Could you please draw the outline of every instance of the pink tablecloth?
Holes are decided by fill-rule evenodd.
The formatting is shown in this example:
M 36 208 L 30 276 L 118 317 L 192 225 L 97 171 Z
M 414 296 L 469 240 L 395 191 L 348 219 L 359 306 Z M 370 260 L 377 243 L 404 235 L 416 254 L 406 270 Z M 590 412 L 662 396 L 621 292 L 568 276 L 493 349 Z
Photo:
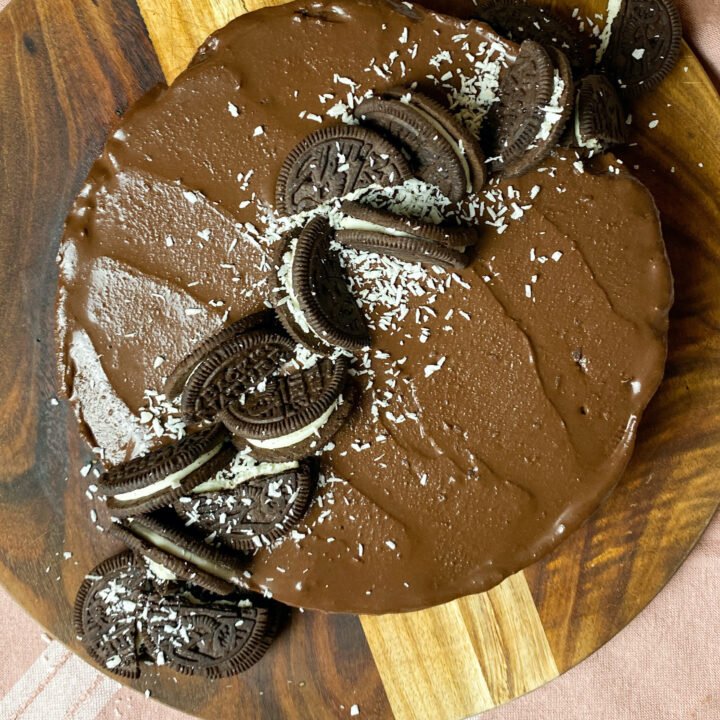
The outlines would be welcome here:
M 716 519 L 675 577 L 639 617 L 590 658 L 555 681 L 518 700 L 483 715 L 483 720 L 678 720 L 720 720 L 720 516 Z M 187 720 L 189 716 L 167 708 L 129 690 L 96 671 L 47 635 L 0 589 L 0 647 L 5 648 L 0 669 L 0 720 L 151 720 Z M 720 88 L 720 0 L 681 0 L 686 34 Z M 350 698 L 340 716 L 354 703 Z M 0 0 L 0 10 L 9 1 Z

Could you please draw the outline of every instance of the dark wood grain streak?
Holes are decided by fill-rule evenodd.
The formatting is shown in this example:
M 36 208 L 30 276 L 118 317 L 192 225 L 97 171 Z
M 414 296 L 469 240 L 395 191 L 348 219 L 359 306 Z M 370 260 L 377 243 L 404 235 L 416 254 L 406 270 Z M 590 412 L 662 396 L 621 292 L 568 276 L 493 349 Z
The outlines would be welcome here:
M 112 122 L 130 103 L 162 77 L 134 1 L 75 3 L 70 0 L 39 1 L 17 0 L 0 15 L 0 313 L 0 495 L 0 578 L 31 613 L 63 639 L 69 639 L 67 601 L 62 583 L 58 582 L 64 527 L 62 498 L 66 479 L 87 449 L 77 447 L 77 433 L 64 405 L 54 407 L 49 404 L 56 391 L 53 340 L 56 275 L 55 257 L 65 216 Z

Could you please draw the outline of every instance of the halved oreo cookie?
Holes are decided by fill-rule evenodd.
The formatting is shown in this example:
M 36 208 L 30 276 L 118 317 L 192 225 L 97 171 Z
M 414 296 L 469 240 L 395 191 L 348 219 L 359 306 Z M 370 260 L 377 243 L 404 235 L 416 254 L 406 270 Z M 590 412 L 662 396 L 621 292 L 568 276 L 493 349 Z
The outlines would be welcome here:
M 280 171 L 276 186 L 276 208 L 281 215 L 290 215 L 312 209 L 334 198 L 341 197 L 356 189 L 375 184 L 386 186 L 400 184 L 413 176 L 410 167 L 400 151 L 376 133 L 367 129 L 343 124 L 319 129 L 305 138 L 289 153 Z
M 399 216 L 387 210 L 379 209 L 356 202 L 346 201 L 341 206 L 340 228 L 336 233 L 337 242 L 356 249 L 387 254 L 407 261 L 431 263 L 449 268 L 465 268 L 469 259 L 461 251 L 477 241 L 477 229 L 434 225 Z
M 682 37 L 682 27 L 679 12 L 674 0 L 621 0 L 620 8 L 611 25 L 608 46 L 602 57 L 602 63 L 606 73 L 617 82 L 622 94 L 631 98 L 653 89 L 668 75 L 678 59 Z
M 356 397 L 353 384 L 348 382 L 349 358 L 341 356 L 334 360 L 323 358 L 310 367 L 288 375 L 269 377 L 264 389 L 248 393 L 244 399 L 226 407 L 219 416 L 235 437 L 235 445 L 259 460 L 277 461 L 296 460 L 318 452 L 340 427 L 352 408 Z
M 535 41 L 546 48 L 552 47 L 558 49 L 566 55 L 574 72 L 580 72 L 585 65 L 582 38 L 570 25 L 549 9 L 523 0 L 490 0 L 475 11 L 476 18 L 487 23 L 499 34 L 518 43 L 528 39 Z
M 365 99 L 354 111 L 355 117 L 382 133 L 390 140 L 401 145 L 412 158 L 415 174 L 421 179 L 438 187 L 449 200 L 456 202 L 472 192 L 480 192 L 486 181 L 485 159 L 481 147 L 473 135 L 442 106 L 421 93 L 402 88 L 393 88 L 380 95 Z
M 143 601 L 149 588 L 145 569 L 140 561 L 130 552 L 123 552 L 102 562 L 88 574 L 77 592 L 73 614 L 73 624 L 77 636 L 91 657 L 104 668 L 118 675 L 133 678 L 138 677 L 140 671 L 138 652 L 138 620 L 144 608 Z
M 147 615 L 147 651 L 155 657 L 157 664 L 165 665 L 184 674 L 213 678 L 222 678 L 246 671 L 264 655 L 276 635 L 284 614 L 282 606 L 277 603 L 257 597 L 244 596 L 238 593 L 224 598 L 197 597 L 195 593 L 176 593 L 169 597 L 157 598 L 150 605 Z
M 540 131 L 545 115 L 545 109 L 550 103 L 555 85 L 554 80 L 555 68 L 546 50 L 533 40 L 524 40 L 521 45 L 516 61 L 502 76 L 498 92 L 499 102 L 493 105 L 486 119 L 486 135 L 492 158 L 492 169 L 502 173 L 505 165 L 511 165 L 523 156 Z
M 622 103 L 614 86 L 604 75 L 590 75 L 582 79 L 577 90 L 574 115 L 572 145 L 597 153 L 604 152 L 616 145 L 624 144 L 628 138 L 628 130 Z
M 109 531 L 125 543 L 129 548 L 149 561 L 148 566 L 162 580 L 178 579 L 193 583 L 221 595 L 229 594 L 238 583 L 242 570 L 239 558 L 209 545 L 181 527 L 177 516 L 173 513 L 161 511 L 155 514 L 131 518 L 111 525 Z
M 552 47 L 545 48 L 554 64 L 553 94 L 548 105 L 542 109 L 544 116 L 537 134 L 528 147 L 525 153 L 519 157 L 503 165 L 502 172 L 503 177 L 517 177 L 531 170 L 543 161 L 560 139 L 572 112 L 574 101 L 574 87 L 571 68 L 567 57 L 559 50 Z
M 227 432 L 222 425 L 216 425 L 173 442 L 106 471 L 98 481 L 99 492 L 108 497 L 107 504 L 113 515 L 123 517 L 145 513 L 170 504 L 177 498 L 208 478 L 230 462 L 234 454 Z
M 316 217 L 298 234 L 292 233 L 285 236 L 278 246 L 271 299 L 282 323 L 294 338 L 316 353 L 329 354 L 337 347 L 353 350 L 369 345 L 370 339 L 365 321 L 354 297 L 348 287 L 346 277 L 336 254 L 330 248 L 331 231 L 328 221 L 323 217 Z
M 141 662 L 153 661 L 184 673 L 212 677 L 223 677 L 244 671 L 262 657 L 274 638 L 285 613 L 280 604 L 233 590 L 231 594 L 221 597 L 193 586 L 178 583 L 172 592 L 160 596 L 148 576 L 142 559 L 130 552 L 123 552 L 102 562 L 88 574 L 78 591 L 74 605 L 73 622 L 76 633 L 91 657 L 104 668 L 120 676 L 135 678 L 140 674 Z
M 167 397 L 174 398 L 181 394 L 188 380 L 204 358 L 211 353 L 220 349 L 228 342 L 251 330 L 258 329 L 276 330 L 279 326 L 276 315 L 271 309 L 265 309 L 242 318 L 230 324 L 204 340 L 182 359 L 167 379 L 164 386 L 164 391 Z
M 192 421 L 214 420 L 222 408 L 239 398 L 279 368 L 283 363 L 294 355 L 297 343 L 283 331 L 279 322 L 277 331 L 255 330 L 235 336 L 212 349 L 197 365 L 187 382 L 183 391 L 181 406 L 185 418 Z
M 232 465 L 175 502 L 174 506 L 179 516 L 189 525 L 197 526 L 207 533 L 213 533 L 213 538 L 234 549 L 243 550 L 254 550 L 283 536 L 303 518 L 312 498 L 315 484 L 315 475 L 308 462 L 258 463 L 239 455 Z

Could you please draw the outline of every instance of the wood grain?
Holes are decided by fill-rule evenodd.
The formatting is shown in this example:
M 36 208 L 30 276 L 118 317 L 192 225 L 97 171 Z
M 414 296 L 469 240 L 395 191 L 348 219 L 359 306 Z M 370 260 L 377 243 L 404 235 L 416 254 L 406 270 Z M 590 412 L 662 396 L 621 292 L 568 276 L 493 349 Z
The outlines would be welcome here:
M 544 630 L 522 571 L 510 577 L 490 591 L 418 612 L 399 615 L 365 616 L 360 619 L 396 720 L 423 720 L 430 717 L 439 720 L 455 720 L 493 707 L 536 688 L 559 674 Z
M 242 676 L 218 684 L 187 677 L 176 684 L 163 668 L 133 684 L 186 711 L 212 719 L 246 717 L 301 720 L 348 717 L 350 705 L 359 704 L 363 718 L 460 718 L 531 690 L 585 658 L 631 620 L 664 585 L 692 547 L 720 502 L 720 255 L 720 101 L 696 59 L 685 46 L 679 65 L 660 89 L 632 109 L 637 143 L 622 156 L 656 195 L 676 282 L 676 304 L 672 314 L 666 379 L 642 421 L 637 450 L 621 484 L 596 515 L 552 554 L 489 592 L 418 613 L 371 618 L 297 613 L 263 662 Z M 260 0 L 112 0 L 14 0 L 0 18 L 0 306 L 4 321 L 0 334 L 0 579 L 21 604 L 56 635 L 76 649 L 69 623 L 70 606 L 84 572 L 115 548 L 107 537 L 93 535 L 79 467 L 89 458 L 65 404 L 49 405 L 56 388 L 52 340 L 56 250 L 66 212 L 116 116 L 157 80 L 175 78 L 207 35 L 235 15 L 268 3 Z M 604 0 L 582 0 L 582 15 L 604 12 Z M 428 0 L 436 6 L 470 11 L 467 0 Z M 555 0 L 554 4 L 568 11 L 577 1 Z M 652 131 L 647 124 L 657 116 L 661 123 Z

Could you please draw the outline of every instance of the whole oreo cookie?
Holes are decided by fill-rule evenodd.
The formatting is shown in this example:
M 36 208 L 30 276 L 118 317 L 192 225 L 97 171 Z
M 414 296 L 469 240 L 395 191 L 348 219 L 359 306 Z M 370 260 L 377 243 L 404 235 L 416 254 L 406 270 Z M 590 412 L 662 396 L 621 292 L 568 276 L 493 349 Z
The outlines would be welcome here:
M 73 623 L 76 634 L 91 657 L 104 668 L 124 677 L 138 677 L 140 671 L 138 652 L 138 622 L 143 610 L 143 600 L 148 590 L 148 582 L 144 566 L 129 552 L 123 552 L 104 561 L 97 566 L 86 576 L 77 593 L 73 613 Z
M 106 471 L 98 481 L 99 492 L 108 497 L 107 504 L 113 515 L 121 517 L 146 513 L 161 507 L 170 505 L 174 499 L 185 493 L 214 474 L 231 460 L 234 454 L 227 432 L 221 424 L 184 437 Z
M 238 593 L 222 598 L 197 597 L 196 593 L 189 592 L 166 597 L 156 597 L 149 607 L 146 632 L 148 652 L 160 663 L 184 674 L 213 678 L 222 678 L 246 671 L 264 655 L 277 633 L 284 613 L 280 604 L 257 597 L 242 596 Z
M 235 336 L 216 346 L 199 362 L 189 378 L 183 391 L 181 405 L 185 419 L 193 421 L 214 420 L 222 408 L 239 398 L 277 369 L 295 353 L 296 342 L 283 331 L 278 322 L 278 330 L 255 330 Z
M 362 348 L 370 343 L 367 327 L 358 305 L 347 284 L 347 279 L 336 254 L 330 248 L 331 230 L 327 220 L 317 216 L 298 234 L 287 234 L 277 248 L 271 300 L 282 323 L 294 338 L 316 353 L 329 354 L 337 347 L 353 350 Z
M 179 498 L 175 503 L 176 513 L 189 524 L 196 525 L 222 543 L 234 549 L 243 550 L 254 550 L 283 536 L 303 518 L 313 496 L 315 481 L 315 475 L 308 462 L 272 463 L 249 463 L 245 461 L 239 465 L 240 472 L 234 478 L 232 466 L 197 488 L 190 495 Z
M 616 81 L 623 95 L 633 97 L 653 89 L 668 75 L 678 59 L 682 34 L 680 15 L 674 0 L 622 0 L 620 8 L 611 25 L 609 42 L 602 59 L 605 72 Z
M 574 101 L 574 87 L 571 67 L 568 59 L 562 52 L 553 47 L 546 48 L 553 63 L 554 71 L 553 93 L 550 102 L 543 110 L 544 116 L 537 134 L 523 155 L 503 165 L 502 171 L 503 177 L 516 177 L 528 172 L 541 163 L 559 141 L 567 124 L 568 119 L 572 113 Z
M 499 34 L 515 42 L 520 43 L 527 39 L 535 41 L 547 49 L 551 46 L 566 54 L 574 73 L 581 71 L 585 65 L 582 38 L 571 26 L 548 8 L 541 7 L 525 0 L 490 0 L 476 10 L 475 15 L 478 20 L 488 23 Z
M 276 315 L 271 309 L 265 309 L 242 318 L 230 324 L 204 340 L 182 359 L 167 379 L 164 386 L 164 391 L 167 397 L 174 398 L 180 395 L 188 380 L 204 358 L 211 353 L 221 348 L 228 342 L 254 329 L 262 329 L 273 330 L 279 327 Z
M 319 129 L 302 140 L 288 155 L 281 168 L 276 185 L 276 206 L 279 214 L 288 215 L 312 209 L 334 198 L 341 197 L 356 189 L 375 184 L 383 186 L 400 184 L 413 176 L 410 167 L 400 151 L 377 134 L 367 129 L 343 124 Z
M 233 591 L 242 572 L 239 558 L 210 546 L 182 527 L 175 513 L 161 511 L 155 514 L 130 518 L 120 523 L 113 523 L 109 530 L 113 535 L 123 541 L 127 547 L 145 558 L 150 568 L 160 580 L 183 580 L 224 596 Z
M 501 172 L 506 165 L 511 165 L 523 156 L 540 131 L 545 115 L 544 109 L 550 103 L 555 85 L 554 80 L 555 68 L 546 50 L 533 40 L 524 40 L 521 45 L 516 61 L 502 76 L 498 92 L 499 102 L 493 105 L 486 119 L 486 137 L 491 149 L 493 170 Z
M 341 207 L 342 216 L 336 238 L 342 244 L 356 249 L 390 255 L 406 261 L 428 263 L 448 268 L 460 269 L 467 266 L 468 258 L 461 250 L 475 242 L 476 232 L 467 228 L 438 226 L 398 216 L 391 212 L 358 203 L 346 201 Z
M 301 459 L 320 450 L 338 430 L 353 407 L 356 396 L 354 384 L 348 382 L 348 357 L 341 356 L 334 360 L 322 358 L 313 365 L 291 374 L 269 378 L 265 387 L 248 394 L 243 401 L 228 406 L 220 414 L 221 419 L 235 437 L 235 444 L 242 450 L 247 450 L 256 459 L 276 462 Z
M 480 192 L 485 183 L 486 175 L 484 156 L 477 140 L 445 108 L 421 93 L 401 88 L 392 88 L 381 95 L 367 98 L 354 110 L 354 114 L 362 123 L 370 125 L 392 141 L 401 145 L 413 159 L 413 169 L 417 177 L 438 187 L 446 197 L 455 202 L 472 192 Z
M 574 139 L 573 145 L 597 153 L 603 152 L 614 146 L 624 144 L 628 138 L 628 130 L 622 103 L 614 86 L 604 75 L 591 75 L 583 78 L 579 85 L 577 92 L 574 119 Z

